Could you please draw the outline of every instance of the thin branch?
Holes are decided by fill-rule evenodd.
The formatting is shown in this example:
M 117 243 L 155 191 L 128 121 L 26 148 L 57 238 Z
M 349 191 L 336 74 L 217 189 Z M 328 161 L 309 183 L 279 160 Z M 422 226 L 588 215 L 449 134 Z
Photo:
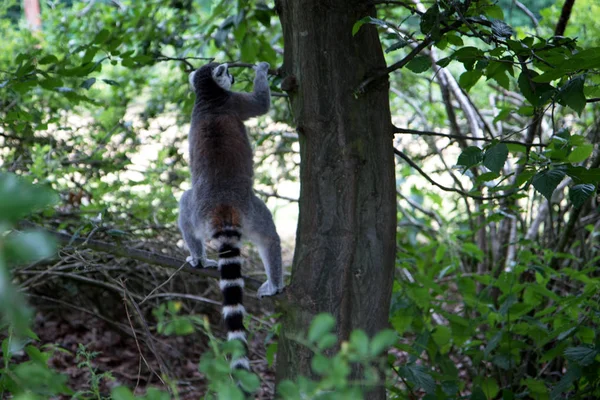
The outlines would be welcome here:
M 66 246 L 65 248 L 70 248 L 74 246 L 88 248 L 97 251 L 108 253 L 118 257 L 133 259 L 162 267 L 174 269 L 178 269 L 184 264 L 188 265 L 181 271 L 201 276 L 208 277 L 216 279 L 220 278 L 219 273 L 216 269 L 204 268 L 195 268 L 185 261 L 175 258 L 151 252 L 128 247 L 118 243 L 113 244 L 97 240 L 87 240 L 84 238 L 75 238 L 68 234 L 45 230 Z M 255 290 L 259 288 L 261 283 L 259 280 L 249 277 L 244 277 L 246 286 Z M 28 223 L 22 223 L 22 225 L 28 228 L 44 229 L 34 224 Z
M 397 196 L 406 201 L 410 206 L 414 208 L 433 219 L 434 220 L 440 225 L 438 226 L 442 226 L 442 223 L 440 218 L 435 212 L 428 210 L 427 210 L 413 200 L 408 197 L 404 196 L 401 192 L 397 191 Z
M 539 26 L 539 22 L 533 13 L 523 4 L 519 1 L 517 0 L 513 0 L 514 3 L 516 7 L 528 16 L 532 22 L 537 32 L 537 30 Z
M 555 31 L 555 36 L 564 36 L 565 31 L 568 23 L 575 0 L 566 0 L 562 8 L 561 13 Z
M 196 67 L 187 60 L 204 60 L 208 62 L 212 62 L 215 58 L 205 57 L 169 57 L 161 54 L 156 60 L 159 61 L 176 61 L 183 62 L 189 68 L 185 71 L 190 72 L 196 70 Z
M 429 35 L 406 56 L 401 60 L 393 64 L 382 71 L 366 79 L 360 84 L 356 90 L 357 93 L 364 93 L 366 89 L 371 83 L 388 75 L 392 72 L 403 67 L 419 54 L 421 51 L 434 42 L 434 38 L 430 35 Z M 440 35 L 442 35 L 456 29 L 462 25 L 462 21 L 457 21 L 452 24 L 440 30 Z
M 536 143 L 527 143 L 518 141 L 486 138 L 475 137 L 471 136 L 460 135 L 450 134 L 446 134 L 438 132 L 428 131 L 423 131 L 411 129 L 407 129 L 396 127 L 394 125 L 394 133 L 403 134 L 412 134 L 419 135 L 436 136 L 459 140 L 463 139 L 468 140 L 491 142 L 495 140 L 498 140 L 503 143 L 521 145 L 527 147 L 546 147 L 546 144 Z
M 255 64 L 250 63 L 238 62 L 228 62 L 228 68 L 254 68 Z M 279 76 L 279 72 L 278 69 L 274 69 L 270 68 L 268 71 L 268 74 L 271 75 L 275 76 Z
M 486 197 L 482 196 L 474 195 L 458 189 L 444 186 L 436 182 L 405 154 L 401 151 L 395 148 L 394 149 L 394 153 L 408 163 L 411 167 L 415 169 L 428 181 L 435 186 L 439 188 L 444 191 L 457 193 L 463 196 L 483 201 L 500 199 L 509 197 L 513 195 L 514 191 L 508 193 L 503 195 Z
M 280 195 L 275 192 L 273 193 L 268 193 L 260 190 L 256 190 L 255 188 L 254 192 L 264 196 L 267 197 L 272 197 L 284 200 L 291 202 L 298 202 L 298 200 L 297 198 L 293 198 Z
M 423 15 L 424 13 L 420 10 L 418 10 L 411 6 L 411 5 L 401 1 L 395 0 L 377 0 L 369 2 L 369 5 L 375 5 L 373 6 L 382 5 L 394 5 L 403 7 L 410 11 L 414 14 Z

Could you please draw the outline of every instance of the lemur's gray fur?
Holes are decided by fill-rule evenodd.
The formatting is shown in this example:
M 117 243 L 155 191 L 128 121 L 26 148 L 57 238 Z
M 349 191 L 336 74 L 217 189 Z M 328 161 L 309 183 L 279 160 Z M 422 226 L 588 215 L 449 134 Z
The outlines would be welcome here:
M 253 93 L 237 93 L 229 90 L 234 80 L 226 64 L 211 63 L 190 74 L 190 83 L 196 95 L 189 136 L 192 188 L 184 193 L 180 201 L 179 226 L 191 254 L 187 260 L 192 266 L 217 267 L 222 271 L 220 284 L 224 297 L 223 313 L 228 327 L 228 339 L 245 339 L 245 329 L 241 321 L 244 310 L 241 301 L 243 282 L 241 275 L 240 238 L 250 239 L 257 247 L 266 271 L 267 280 L 258 290 L 259 297 L 277 294 L 283 287 L 283 279 L 280 241 L 270 212 L 264 203 L 253 193 L 253 155 L 243 121 L 267 113 L 270 107 L 270 93 L 267 75 L 269 64 L 263 62 L 254 67 L 256 72 Z M 219 263 L 206 258 L 204 240 L 216 240 L 219 251 Z M 247 359 L 238 361 L 236 367 L 247 368 Z

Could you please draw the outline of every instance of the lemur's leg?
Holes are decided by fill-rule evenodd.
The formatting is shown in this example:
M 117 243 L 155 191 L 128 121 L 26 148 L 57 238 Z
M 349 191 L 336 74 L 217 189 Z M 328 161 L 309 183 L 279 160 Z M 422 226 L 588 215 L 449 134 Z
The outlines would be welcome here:
M 249 214 L 244 229 L 248 239 L 254 243 L 257 247 L 264 266 L 267 277 L 267 281 L 262 284 L 257 293 L 259 297 L 270 296 L 279 293 L 283 288 L 283 275 L 280 239 L 275 227 L 271 213 L 263 201 L 253 195 Z
M 185 242 L 190 252 L 190 256 L 187 257 L 186 261 L 194 267 L 201 267 L 205 268 L 212 267 L 217 267 L 217 262 L 206 258 L 203 238 L 200 235 L 200 231 L 195 228 L 194 220 L 192 212 L 191 196 L 192 196 L 191 190 L 187 190 L 181 197 L 179 205 L 179 216 L 178 223 Z

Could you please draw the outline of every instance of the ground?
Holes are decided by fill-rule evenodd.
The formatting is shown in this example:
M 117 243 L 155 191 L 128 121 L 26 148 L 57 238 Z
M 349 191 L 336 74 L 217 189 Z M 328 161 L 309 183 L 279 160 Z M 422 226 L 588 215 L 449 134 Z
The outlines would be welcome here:
M 49 362 L 52 367 L 68 376 L 70 387 L 78 391 L 90 390 L 92 371 L 87 367 L 76 367 L 83 358 L 77 355 L 83 345 L 87 353 L 97 353 L 91 362 L 97 376 L 108 371 L 113 378 L 102 379 L 100 388 L 103 395 L 108 395 L 113 386 L 125 385 L 142 395 L 148 387 L 167 388 L 161 381 L 166 376 L 174 383 L 181 399 L 199 399 L 205 394 L 205 379 L 198 369 L 198 362 L 207 348 L 208 339 L 200 327 L 190 334 L 182 336 L 159 334 L 156 311 L 161 304 L 173 301 L 180 314 L 209 319 L 212 332 L 219 338 L 224 338 L 220 313 L 220 296 L 217 281 L 211 278 L 188 273 L 185 268 L 175 271 L 151 264 L 80 247 L 60 252 L 57 259 L 15 269 L 13 273 L 17 282 L 24 290 L 36 312 L 33 330 L 40 339 L 39 345 L 52 345 L 65 350 L 56 352 Z M 251 328 L 254 332 L 249 343 L 252 370 L 260 376 L 261 387 L 256 399 L 273 399 L 274 387 L 274 373 L 265 356 L 266 346 L 272 341 L 272 302 L 258 302 L 253 291 L 245 297 L 246 309 L 252 317 Z M 132 248 L 141 249 L 183 260 L 186 254 L 183 249 L 175 245 L 164 247 L 170 241 L 155 237 L 151 241 L 133 241 L 125 244 Z M 247 259 L 244 271 L 246 275 L 259 275 L 262 265 L 251 248 L 246 246 L 244 253 Z M 180 236 L 176 230 L 168 230 L 161 234 L 164 238 Z M 16 355 L 15 361 L 25 360 L 27 355 Z M 97 233 L 95 240 L 111 240 Z

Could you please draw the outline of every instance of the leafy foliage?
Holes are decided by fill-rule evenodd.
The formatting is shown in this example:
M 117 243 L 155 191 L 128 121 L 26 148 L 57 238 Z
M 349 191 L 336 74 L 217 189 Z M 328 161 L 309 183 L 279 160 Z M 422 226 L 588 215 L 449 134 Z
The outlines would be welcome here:
M 395 140 L 434 179 L 452 182 L 454 193 L 439 191 L 405 165 L 397 166 L 399 216 L 397 270 L 389 319 L 393 328 L 370 338 L 362 331 L 353 331 L 346 342 L 338 343 L 333 317 L 320 314 L 296 340 L 312 350 L 312 376 L 281 382 L 277 389 L 282 398 L 362 398 L 365 388 L 379 384 L 384 372 L 390 398 L 455 399 L 599 397 L 598 244 L 599 125 L 600 67 L 598 4 L 592 0 L 578 0 L 565 35 L 553 35 L 561 7 L 531 9 L 540 24 L 534 33 L 531 18 L 522 16 L 507 1 L 380 3 L 377 16 L 360 16 L 348 34 L 360 35 L 366 24 L 377 26 L 390 66 L 401 60 L 406 67 L 391 75 L 393 122 L 423 131 L 411 144 Z M 78 398 L 103 398 L 99 384 L 110 376 L 96 371 L 93 354 L 81 347 L 79 368 L 90 372 L 89 393 L 70 390 L 64 375 L 48 366 L 48 361 L 59 348 L 42 348 L 30 327 L 31 313 L 8 271 L 55 254 L 54 240 L 38 231 L 22 231 L 17 224 L 25 218 L 44 223 L 52 213 L 68 215 L 57 226 L 77 237 L 101 231 L 117 241 L 124 237 L 154 237 L 158 231 L 174 224 L 177 198 L 190 182 L 184 158 L 185 128 L 193 102 L 185 75 L 210 59 L 282 64 L 282 38 L 272 1 L 202 2 L 54 2 L 43 7 L 43 32 L 35 33 L 18 24 L 13 1 L 0 4 L 0 29 L 4 47 L 0 59 L 0 165 L 13 173 L 0 173 L 0 308 L 4 332 L 0 391 L 24 399 L 68 395 Z M 223 343 L 212 333 L 207 319 L 182 313 L 179 301 L 169 301 L 154 309 L 156 333 L 164 336 L 203 334 L 210 348 L 197 364 L 208 383 L 207 398 L 243 399 L 243 390 L 255 393 L 260 383 L 256 374 L 230 370 L 229 360 L 244 353 L 238 342 Z M 257 183 L 275 195 L 278 184 L 298 179 L 296 135 L 288 133 L 291 116 L 284 97 L 277 97 L 270 118 L 281 125 L 262 120 L 250 132 L 257 151 Z M 168 399 L 173 394 L 149 387 L 143 397 L 120 385 L 109 394 L 115 399 Z M 251 87 L 251 69 L 236 69 L 236 91 Z M 271 366 L 276 358 L 277 345 L 270 335 L 266 357 Z M 428 134 L 437 128 L 445 137 L 436 141 Z M 360 382 L 353 381 L 353 368 L 361 370 Z M 276 76 L 271 89 L 280 95 Z M 422 52 L 410 53 L 423 42 Z

